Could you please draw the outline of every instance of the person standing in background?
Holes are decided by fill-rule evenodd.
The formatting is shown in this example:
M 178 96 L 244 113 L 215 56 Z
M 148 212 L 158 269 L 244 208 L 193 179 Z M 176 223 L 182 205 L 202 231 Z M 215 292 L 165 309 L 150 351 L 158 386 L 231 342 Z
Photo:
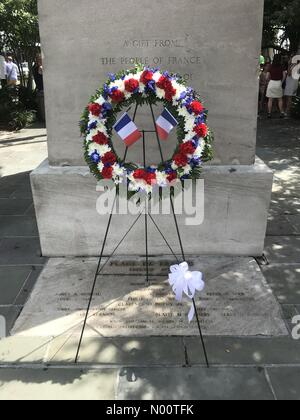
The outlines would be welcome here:
M 6 64 L 4 54 L 3 56 L 0 52 L 0 81 L 2 89 L 4 86 L 5 88 L 6 82 Z
M 19 73 L 17 65 L 13 62 L 13 58 L 10 56 L 7 57 L 6 68 L 6 72 L 7 86 L 15 86 L 17 85 L 18 77 L 18 73 Z
M 44 93 L 43 72 L 43 66 L 41 53 L 36 56 L 36 60 L 35 63 L 33 67 L 33 75 L 36 86 L 37 99 L 38 111 L 38 117 L 40 121 L 45 122 L 45 114 Z
M 284 112 L 283 99 L 284 92 L 283 85 L 286 79 L 286 73 L 282 64 L 280 55 L 275 55 L 273 62 L 269 69 L 268 76 L 268 80 L 269 82 L 266 95 L 269 100 L 268 103 L 268 118 L 272 118 L 273 103 L 274 99 L 278 101 L 279 108 L 281 116 L 279 117 L 284 118 L 285 116 Z
M 293 98 L 297 96 L 297 93 L 299 85 L 299 80 L 294 78 L 293 76 L 293 72 L 297 65 L 295 62 L 293 65 L 293 61 L 292 58 L 289 62 L 289 67 L 288 65 L 286 84 L 284 92 L 285 102 L 285 111 L 287 116 L 289 115 L 291 110 Z
M 266 93 L 268 84 L 268 67 L 265 63 L 265 65 L 261 66 L 261 69 L 259 81 L 259 111 L 261 114 L 264 110 L 265 101 L 266 97 Z

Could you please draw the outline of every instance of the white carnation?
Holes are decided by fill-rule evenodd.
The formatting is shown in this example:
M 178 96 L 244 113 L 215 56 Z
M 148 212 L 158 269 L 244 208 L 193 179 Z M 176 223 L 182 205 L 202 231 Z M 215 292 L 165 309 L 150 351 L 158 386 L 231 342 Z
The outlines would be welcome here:
M 176 94 L 174 98 L 174 101 L 179 101 L 182 93 L 186 91 L 186 87 L 181 84 L 177 83 L 179 82 L 174 81 L 173 84 L 173 86 L 176 90 Z
M 121 168 L 120 165 L 116 163 L 117 164 L 114 164 L 113 168 L 113 172 L 114 176 L 119 177 L 123 177 L 125 174 L 125 170 L 122 166 Z
M 95 152 L 96 151 L 98 152 L 100 156 L 102 156 L 111 151 L 111 148 L 107 145 L 98 145 L 97 143 L 91 142 L 89 146 L 89 154 L 91 154 Z
M 159 187 L 164 187 L 168 185 L 168 183 L 167 179 L 168 175 L 166 173 L 159 171 L 157 171 L 156 174 L 157 183 Z
M 203 153 L 204 148 L 203 144 L 199 144 L 199 145 L 196 150 L 194 154 L 195 158 L 196 157 L 202 158 L 201 157 Z
M 163 75 L 159 72 L 155 72 L 157 73 L 154 73 L 153 80 L 157 83 L 160 79 L 162 76 Z
M 93 137 L 97 135 L 98 133 L 99 132 L 105 134 L 107 137 L 107 130 L 105 125 L 102 122 L 98 124 L 96 129 L 94 129 L 90 131 L 90 135 Z
M 182 116 L 187 120 L 189 120 L 191 117 L 191 113 L 190 115 L 185 106 L 183 107 L 181 107 L 178 112 L 180 116 Z
M 102 172 L 104 168 L 104 165 L 101 161 L 98 165 L 98 168 L 100 172 Z
M 97 103 L 101 105 L 101 106 L 106 102 L 103 96 L 101 95 L 96 101 L 95 99 L 95 103 Z
M 125 85 L 124 81 L 120 79 L 121 80 L 115 80 L 117 81 L 113 82 L 110 84 L 110 88 L 114 88 L 115 87 L 123 93 L 125 92 Z
M 165 99 L 165 91 L 157 87 L 156 91 L 157 95 L 158 98 L 161 99 Z
M 195 124 L 195 123 L 194 119 L 186 119 L 185 126 L 185 130 L 186 132 L 190 132 L 193 131 Z
M 192 169 L 190 165 L 186 165 L 183 169 L 184 173 L 184 175 L 189 175 Z

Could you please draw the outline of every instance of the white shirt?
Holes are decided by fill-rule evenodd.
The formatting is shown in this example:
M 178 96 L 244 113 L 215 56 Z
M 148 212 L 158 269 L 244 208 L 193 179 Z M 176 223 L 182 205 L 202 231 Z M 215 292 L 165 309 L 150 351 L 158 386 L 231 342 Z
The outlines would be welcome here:
M 6 77 L 6 65 L 4 57 L 1 54 L 0 57 L 0 80 L 4 80 Z
M 18 68 L 16 64 L 11 62 L 12 63 L 6 63 L 6 75 L 8 79 L 9 80 L 13 80 L 17 81 L 18 79 Z

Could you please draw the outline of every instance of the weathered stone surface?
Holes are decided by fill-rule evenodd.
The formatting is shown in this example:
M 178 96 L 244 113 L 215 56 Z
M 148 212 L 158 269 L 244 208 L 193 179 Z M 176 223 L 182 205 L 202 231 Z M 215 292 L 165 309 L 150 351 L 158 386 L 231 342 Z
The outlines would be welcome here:
M 115 390 L 118 371 L 106 369 L 102 370 L 57 369 L 50 369 L 46 370 L 38 369 L 6 369 L 2 368 L 0 371 L 0 399 L 3 400 L 65 400 L 113 400 L 115 397 Z
M 282 237 L 283 236 L 277 236 L 279 237 L 273 236 L 275 237 L 267 237 L 266 242 L 266 254 L 271 264 L 275 264 L 280 263 L 288 264 L 293 263 L 300 264 L 300 236 L 290 237 L 286 236 Z
M 281 303 L 288 304 L 300 304 L 300 264 L 270 264 L 272 265 L 262 267 L 263 273 L 268 283 L 272 289 L 278 299 Z
M 274 399 L 263 370 L 251 369 L 239 369 L 221 368 L 217 369 L 195 368 L 183 369 L 185 368 L 165 369 L 137 369 L 125 368 L 121 371 L 118 385 L 117 398 L 123 400 L 230 400 L 272 400 Z
M 39 0 L 41 37 L 44 53 L 47 117 L 47 124 L 49 135 L 49 154 L 51 165 L 81 165 L 83 161 L 81 142 L 78 132 L 78 122 L 83 108 L 93 93 L 109 72 L 133 66 L 131 59 L 181 73 L 186 76 L 191 85 L 201 93 L 210 112 L 210 123 L 216 134 L 215 150 L 217 164 L 252 164 L 255 158 L 257 95 L 257 67 L 260 48 L 263 4 L 262 0 L 243 2 L 235 0 L 210 0 L 180 0 L 171 3 L 154 0 L 150 6 L 144 0 L 137 3 L 133 0 L 124 0 L 120 9 L 118 0 L 91 0 L 83 8 L 81 0 L 51 0 Z M 119 10 L 112 21 L 111 17 L 114 10 Z M 166 14 L 170 24 L 166 25 Z
M 145 285 L 144 267 L 135 275 L 127 275 L 130 258 L 123 259 L 124 273 L 116 274 L 106 274 L 100 277 L 96 287 L 86 333 L 86 337 L 147 336 L 199 336 L 196 320 L 188 324 L 187 315 L 191 306 L 191 301 L 186 299 L 181 304 L 175 301 L 174 295 L 166 279 L 169 271 L 166 267 L 163 275 L 151 276 L 150 286 Z M 208 260 L 195 258 L 190 260 L 193 271 L 202 270 L 206 276 L 206 290 L 196 297 L 196 301 L 204 334 L 208 335 L 243 336 L 265 335 L 270 336 L 287 335 L 287 330 L 281 316 L 280 309 L 265 281 L 255 261 L 250 259 L 239 259 L 235 260 L 223 258 L 218 259 L 210 258 Z M 79 336 L 86 309 L 97 263 L 96 259 L 51 259 L 39 279 L 33 293 L 16 324 L 12 334 L 27 336 Z M 156 258 L 158 264 L 162 261 Z
M 0 216 L 0 237 L 13 237 L 38 236 L 38 232 L 36 220 L 33 216 Z
M 31 272 L 31 267 L 0 267 L 0 286 L 1 290 L 0 301 L 0 305 L 10 305 L 14 304 L 16 299 L 29 276 Z
M 272 365 L 287 365 L 300 363 L 300 341 L 294 340 L 290 337 L 257 338 L 251 337 L 206 337 L 206 347 L 210 364 L 215 365 L 229 365 L 233 366 L 240 365 L 253 365 L 257 366 Z M 203 364 L 201 345 L 196 337 L 187 337 L 185 340 L 188 360 L 191 365 L 199 364 Z
M 0 201 L 0 216 L 8 216 L 13 215 L 15 216 L 20 215 L 24 215 L 25 213 L 29 208 L 32 204 L 32 199 L 9 199 L 1 198 Z
M 183 341 L 181 337 L 123 337 L 105 338 L 99 337 L 88 337 L 83 340 L 79 356 L 78 363 L 91 364 L 127 366 L 153 366 L 162 365 L 183 366 L 185 363 L 185 355 Z M 71 336 L 67 337 L 57 337 L 52 340 L 46 356 L 47 362 L 51 364 L 64 363 L 74 363 L 75 357 L 77 352 L 79 341 L 78 337 Z
M 0 264 L 4 265 L 17 264 L 25 265 L 29 264 L 34 265 L 45 264 L 43 263 L 47 260 L 41 256 L 41 252 L 40 247 L 39 238 L 5 238 L 0 241 Z
M 52 339 L 51 337 L 8 337 L 1 340 L 0 343 L 0 363 L 4 364 L 9 363 L 9 364 L 36 363 L 42 364 L 46 360 L 46 356 L 48 353 L 48 349 Z
M 205 187 L 205 220 L 201 226 L 185 226 L 186 216 L 178 216 L 184 246 L 186 254 L 245 255 L 261 255 L 263 251 L 273 173 L 258 159 L 255 166 L 241 166 L 232 171 L 230 167 L 216 166 L 206 167 L 203 172 Z M 86 167 L 60 168 L 51 168 L 46 162 L 31 174 L 31 178 L 43 256 L 98 256 L 107 225 L 108 216 L 100 216 L 96 211 L 96 202 L 100 195 L 96 190 L 96 182 Z M 144 223 L 138 222 L 124 243 L 118 250 L 118 254 L 143 254 L 145 249 L 144 234 Z M 133 222 L 134 216 L 115 216 L 113 226 L 109 234 L 106 253 L 111 253 L 114 248 Z M 179 250 L 178 240 L 172 215 L 161 215 L 155 219 L 167 237 L 174 250 Z M 150 221 L 149 224 L 149 234 L 150 254 L 165 254 L 170 252 Z
M 300 401 L 300 384 L 299 380 L 300 372 L 300 367 L 283 367 L 285 368 L 277 367 L 268 369 L 268 371 L 274 391 L 278 400 L 289 401 L 289 400 L 294 401 Z

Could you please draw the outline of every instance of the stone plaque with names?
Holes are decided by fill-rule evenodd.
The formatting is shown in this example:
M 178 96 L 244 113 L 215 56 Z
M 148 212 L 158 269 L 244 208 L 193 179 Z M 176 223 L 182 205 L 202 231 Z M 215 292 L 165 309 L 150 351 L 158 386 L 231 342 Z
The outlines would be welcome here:
M 86 336 L 114 337 L 119 336 L 198 336 L 198 330 L 196 320 L 189 324 L 187 317 L 192 302 L 188 298 L 182 303 L 177 303 L 167 280 L 169 268 L 174 261 L 167 257 L 160 259 L 152 258 L 150 262 L 150 285 L 145 284 L 145 263 L 143 258 L 127 258 L 110 260 L 103 269 L 103 274 L 98 279 L 86 332 Z M 204 335 L 237 336 L 277 336 L 288 335 L 278 304 L 255 261 L 248 258 L 205 257 L 189 259 L 191 269 L 204 271 L 206 278 L 206 289 L 196 299 Z M 96 259 L 51 259 L 40 277 L 32 295 L 16 324 L 13 334 L 25 336 L 41 336 L 78 335 L 80 332 L 97 263 Z

